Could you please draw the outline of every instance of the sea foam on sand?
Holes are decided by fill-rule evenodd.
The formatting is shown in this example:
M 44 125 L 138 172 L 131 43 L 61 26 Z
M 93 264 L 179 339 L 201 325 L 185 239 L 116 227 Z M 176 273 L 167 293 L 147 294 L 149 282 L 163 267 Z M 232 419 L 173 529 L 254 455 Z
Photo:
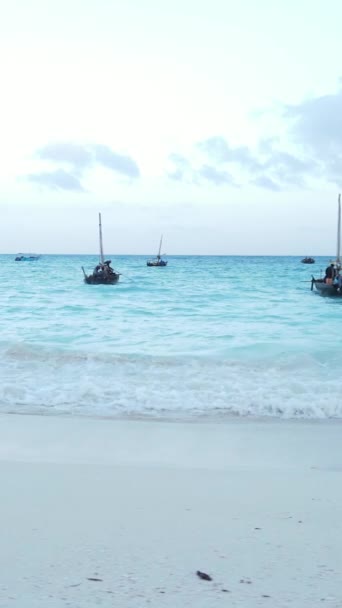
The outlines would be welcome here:
M 341 422 L 234 420 L 219 422 L 170 422 L 4 415 L 0 418 L 1 532 L 0 557 L 0 607 L 32 608 L 139 607 L 206 608 L 225 606 L 255 606 L 312 608 L 320 606 L 338 607 L 342 606 L 342 525 L 341 521 L 342 473 Z M 200 580 L 196 574 L 197 569 L 208 573 L 213 581 Z

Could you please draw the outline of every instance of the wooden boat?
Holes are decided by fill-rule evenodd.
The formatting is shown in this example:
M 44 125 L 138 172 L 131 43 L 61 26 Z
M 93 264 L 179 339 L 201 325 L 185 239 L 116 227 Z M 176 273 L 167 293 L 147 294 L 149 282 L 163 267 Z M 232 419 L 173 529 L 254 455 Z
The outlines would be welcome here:
M 342 297 L 342 288 L 337 285 L 324 283 L 324 279 L 316 279 L 312 276 L 311 286 L 311 290 L 316 289 L 322 296 L 337 297 Z
M 161 236 L 158 254 L 157 254 L 156 258 L 147 261 L 146 263 L 148 267 L 164 267 L 166 266 L 168 262 L 162 259 L 161 253 L 161 249 L 163 236 Z
M 311 257 L 306 257 L 301 260 L 301 263 L 306 264 L 313 264 L 315 263 L 315 259 Z
M 84 278 L 85 283 L 95 285 L 111 285 L 117 283 L 119 280 L 120 274 L 112 269 L 110 265 L 112 260 L 105 260 L 103 250 L 102 227 L 101 217 L 101 213 L 99 213 L 99 235 L 100 253 L 100 257 L 99 264 L 95 268 L 92 274 L 87 275 L 83 267 L 82 267 Z
M 15 257 L 15 261 L 34 261 L 38 260 L 41 256 L 37 254 L 24 254 L 20 253 Z
M 315 289 L 323 296 L 336 297 L 342 297 L 342 276 L 339 282 L 335 283 L 333 278 L 323 278 L 317 279 L 312 275 L 311 288 L 311 292 Z M 337 234 L 337 246 L 336 259 L 329 264 L 333 267 L 333 273 L 336 277 L 340 277 L 341 265 L 341 194 L 338 195 L 338 211 Z

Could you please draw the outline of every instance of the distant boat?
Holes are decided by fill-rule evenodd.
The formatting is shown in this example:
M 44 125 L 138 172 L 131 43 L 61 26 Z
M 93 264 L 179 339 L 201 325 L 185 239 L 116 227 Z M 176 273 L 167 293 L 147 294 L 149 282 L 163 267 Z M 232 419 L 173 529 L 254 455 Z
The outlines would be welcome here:
M 162 234 L 160 241 L 159 250 L 157 255 L 156 258 L 149 260 L 146 262 L 147 266 L 152 267 L 164 267 L 166 266 L 168 262 L 162 259 L 161 253 L 161 249 L 163 237 L 163 235 Z
M 304 264 L 313 264 L 315 263 L 315 259 L 311 257 L 306 257 L 301 260 L 301 262 Z
M 312 275 L 311 287 L 311 291 L 315 288 L 321 295 L 325 296 L 342 297 L 342 286 L 338 284 L 334 284 L 333 278 L 324 278 L 316 279 Z M 337 233 L 337 244 L 336 259 L 329 264 L 333 267 L 333 276 L 339 273 L 341 269 L 341 194 L 339 194 L 338 199 L 338 210 Z
M 41 257 L 40 254 L 24 254 L 20 253 L 15 257 L 15 261 L 35 261 L 39 259 Z
M 96 285 L 103 284 L 108 285 L 117 283 L 119 280 L 120 274 L 112 269 L 110 265 L 112 260 L 105 260 L 104 258 L 103 247 L 102 230 L 101 213 L 99 213 L 99 234 L 100 256 L 99 264 L 95 268 L 91 275 L 87 275 L 83 267 L 82 267 L 84 278 L 85 283 L 90 284 Z

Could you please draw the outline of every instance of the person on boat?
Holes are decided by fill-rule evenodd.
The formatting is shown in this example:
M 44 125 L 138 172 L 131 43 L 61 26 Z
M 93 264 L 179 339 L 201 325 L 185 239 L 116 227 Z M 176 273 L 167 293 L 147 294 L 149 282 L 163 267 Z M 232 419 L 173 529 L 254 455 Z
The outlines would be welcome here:
M 333 280 L 333 286 L 337 288 L 338 291 L 340 291 L 342 286 L 342 276 L 339 271 L 337 271 L 335 276 Z
M 111 264 L 111 260 L 106 260 L 104 263 L 104 271 L 108 274 L 114 274 L 114 271 L 110 265 Z
M 99 276 L 98 275 L 102 274 L 103 270 L 103 266 L 102 264 L 98 264 L 95 268 L 93 272 L 94 277 L 95 276 Z
M 333 280 L 335 277 L 336 271 L 335 273 L 335 268 L 333 263 L 332 263 L 326 268 L 325 273 L 324 282 L 327 282 L 327 279 L 329 279 Z

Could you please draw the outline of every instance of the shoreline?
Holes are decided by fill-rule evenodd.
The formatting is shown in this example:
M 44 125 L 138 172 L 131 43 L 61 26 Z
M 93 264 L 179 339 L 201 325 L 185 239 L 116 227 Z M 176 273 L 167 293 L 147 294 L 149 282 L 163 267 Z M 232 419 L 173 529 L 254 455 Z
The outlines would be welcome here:
M 273 415 L 255 416 L 250 414 L 220 413 L 197 413 L 192 415 L 186 412 L 183 414 L 178 413 L 173 415 L 169 413 L 164 415 L 144 413 L 140 414 L 136 412 L 132 413 L 110 415 L 89 413 L 49 411 L 45 409 L 37 412 L 31 411 L 0 411 L 0 418 L 9 416 L 18 417 L 58 418 L 66 420 L 87 420 L 89 419 L 93 420 L 119 422 L 137 422 L 181 424 L 217 424 L 221 425 L 240 424 L 278 424 L 282 425 L 287 424 L 313 424 L 342 425 L 342 417 L 331 417 L 280 416 Z

